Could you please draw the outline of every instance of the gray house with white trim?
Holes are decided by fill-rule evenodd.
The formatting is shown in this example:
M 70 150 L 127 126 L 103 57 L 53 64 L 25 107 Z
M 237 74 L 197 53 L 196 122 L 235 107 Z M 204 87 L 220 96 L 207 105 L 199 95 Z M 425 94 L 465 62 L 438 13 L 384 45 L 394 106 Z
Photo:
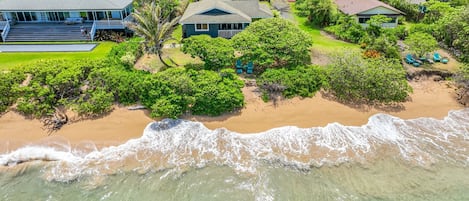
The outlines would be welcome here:
M 179 22 L 182 26 L 183 36 L 185 38 L 195 35 L 207 34 L 213 37 L 219 37 L 230 38 L 241 31 L 251 23 L 256 20 L 264 18 L 271 18 L 273 15 L 269 7 L 264 4 L 260 4 L 258 0 L 202 0 L 202 1 L 190 3 L 188 7 Z
M 88 23 L 90 26 L 90 33 L 94 33 L 97 29 L 125 29 L 123 22 L 132 12 L 132 0 L 0 0 L 0 29 L 2 32 L 2 38 L 5 39 L 12 25 L 19 24 L 33 24 L 47 26 L 47 24 L 73 24 Z

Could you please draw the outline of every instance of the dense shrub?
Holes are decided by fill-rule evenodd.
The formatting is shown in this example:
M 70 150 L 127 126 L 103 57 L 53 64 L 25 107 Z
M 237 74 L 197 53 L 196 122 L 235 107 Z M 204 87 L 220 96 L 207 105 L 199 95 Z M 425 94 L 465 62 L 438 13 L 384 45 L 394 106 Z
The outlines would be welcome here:
M 444 45 L 448 47 L 448 49 L 453 49 L 451 52 L 461 60 L 465 62 L 469 62 L 469 6 L 465 6 L 454 10 L 455 11 L 444 16 L 434 25 L 435 29 L 434 35 L 438 41 L 442 41 Z
M 282 95 L 287 98 L 291 98 L 295 96 L 308 97 L 312 97 L 321 87 L 323 83 L 324 79 L 324 71 L 320 67 L 316 66 L 309 66 L 305 67 L 299 67 L 291 69 L 287 69 L 283 68 L 279 69 L 269 69 L 262 74 L 257 80 L 257 84 L 262 88 L 264 93 L 269 93 L 269 88 L 273 85 L 280 86 L 280 88 L 284 88 Z
M 354 43 L 358 43 L 362 41 L 362 39 L 366 34 L 365 30 L 363 28 L 353 17 L 344 15 L 340 17 L 336 24 L 336 25 L 324 28 L 325 31 L 336 36 L 339 39 L 350 42 Z
M 75 111 L 80 115 L 89 116 L 96 116 L 102 114 L 104 114 L 111 111 L 114 100 L 113 94 L 109 92 L 107 92 L 102 88 L 98 88 L 88 91 L 79 98 L 74 106 Z
M 122 57 L 129 57 L 129 55 L 132 55 L 135 61 L 142 56 L 143 52 L 143 47 L 142 49 L 141 43 L 142 39 L 138 38 L 133 38 L 131 39 L 130 39 L 126 42 L 121 43 L 117 45 L 112 48 L 108 55 L 109 60 L 113 63 L 118 65 L 122 65 L 128 68 L 129 69 L 133 67 L 133 63 L 128 63 L 129 59 Z
M 332 59 L 332 64 L 327 67 L 327 81 L 325 87 L 327 91 L 339 99 L 343 101 L 365 103 L 388 103 L 405 101 L 408 95 L 412 90 L 406 79 L 406 74 L 399 60 L 387 59 L 363 59 L 356 51 L 347 50 L 347 52 L 336 54 Z
M 18 71 L 8 71 L 6 72 L 0 72 L 0 95 L 1 93 L 0 100 L 0 114 L 2 113 L 10 106 L 16 101 L 17 95 L 14 91 L 13 88 L 18 86 L 26 77 L 23 73 L 19 73 Z
M 147 107 L 152 109 L 151 115 L 155 117 L 166 117 L 175 118 L 183 114 L 188 112 L 201 115 L 217 115 L 240 108 L 244 105 L 244 97 L 240 89 L 245 85 L 238 78 L 232 69 L 223 69 L 219 73 L 205 70 L 197 71 L 189 69 L 179 68 L 170 68 L 170 69 L 151 76 L 147 77 L 143 84 L 144 89 L 141 98 L 142 103 Z
M 204 63 L 205 69 L 210 70 L 216 70 L 228 67 L 233 66 L 234 58 L 234 49 L 231 40 L 226 39 L 221 37 L 213 38 L 207 35 L 199 35 L 197 36 L 192 36 L 183 40 L 183 44 L 182 51 L 189 54 L 193 57 L 199 57 Z
M 224 69 L 218 73 L 214 73 L 210 71 L 200 71 L 197 76 L 193 77 L 195 85 L 195 102 L 191 109 L 193 114 L 209 115 L 214 116 L 219 115 L 227 111 L 232 111 L 243 106 L 244 104 L 244 97 L 240 90 L 244 85 L 243 81 L 239 80 L 235 74 L 233 69 Z
M 416 24 L 412 24 L 409 29 L 408 34 L 410 34 L 418 32 L 430 34 L 433 34 L 434 30 L 434 26 L 432 25 L 420 23 Z

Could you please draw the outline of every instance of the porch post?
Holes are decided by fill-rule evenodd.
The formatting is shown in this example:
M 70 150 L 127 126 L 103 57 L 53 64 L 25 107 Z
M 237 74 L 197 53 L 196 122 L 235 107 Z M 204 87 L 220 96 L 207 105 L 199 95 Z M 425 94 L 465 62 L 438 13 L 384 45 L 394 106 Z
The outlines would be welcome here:
M 108 16 L 108 11 L 104 11 L 106 15 L 108 24 L 108 26 L 110 26 L 109 15 Z

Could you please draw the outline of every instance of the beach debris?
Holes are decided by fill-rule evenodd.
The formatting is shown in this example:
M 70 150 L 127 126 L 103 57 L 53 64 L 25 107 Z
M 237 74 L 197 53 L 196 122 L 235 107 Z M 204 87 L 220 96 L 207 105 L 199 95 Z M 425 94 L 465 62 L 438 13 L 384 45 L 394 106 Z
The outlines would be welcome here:
M 135 105 L 137 106 L 132 106 L 126 108 L 129 110 L 139 110 L 146 109 L 146 107 L 142 105 Z
M 287 89 L 287 87 L 278 83 L 266 83 L 260 86 L 260 88 L 264 91 L 266 92 L 269 97 L 269 100 L 272 100 L 275 107 L 276 105 L 277 107 L 278 100 L 281 96 L 282 98 L 283 91 Z
M 48 136 L 49 135 L 53 134 L 51 133 L 58 130 L 62 128 L 62 126 L 68 123 L 68 116 L 62 111 L 57 108 L 55 108 L 55 112 L 54 114 L 49 116 L 42 119 L 43 127 L 44 130 L 45 128 L 48 132 Z

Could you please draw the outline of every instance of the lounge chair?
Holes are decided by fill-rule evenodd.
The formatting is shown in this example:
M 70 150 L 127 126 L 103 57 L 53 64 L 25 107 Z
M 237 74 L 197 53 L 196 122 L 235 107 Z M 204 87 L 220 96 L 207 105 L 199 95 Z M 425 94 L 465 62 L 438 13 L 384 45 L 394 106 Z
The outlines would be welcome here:
M 440 57 L 439 53 L 435 52 L 433 56 L 433 60 L 436 62 L 440 62 L 441 60 L 441 55 Z
M 420 66 L 420 63 L 416 60 L 413 58 L 411 54 L 407 54 L 405 59 L 408 64 L 412 64 L 413 66 L 418 67 Z
M 254 65 L 253 67 L 253 62 L 251 61 L 249 62 L 248 63 L 246 69 L 246 73 L 248 74 L 252 74 L 253 73 Z
M 411 55 L 409 54 L 407 54 L 405 58 L 406 63 L 411 64 L 415 62 Z

